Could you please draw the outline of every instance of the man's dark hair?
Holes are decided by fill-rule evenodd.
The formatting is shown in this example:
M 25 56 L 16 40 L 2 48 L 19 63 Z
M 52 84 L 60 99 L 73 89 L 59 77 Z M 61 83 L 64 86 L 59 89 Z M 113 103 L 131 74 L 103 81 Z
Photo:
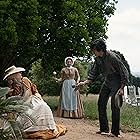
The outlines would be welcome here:
M 92 49 L 96 49 L 98 52 L 102 50 L 104 52 L 106 52 L 106 45 L 104 40 L 102 39 L 98 39 L 96 40 L 91 42 L 89 46 L 91 50 Z

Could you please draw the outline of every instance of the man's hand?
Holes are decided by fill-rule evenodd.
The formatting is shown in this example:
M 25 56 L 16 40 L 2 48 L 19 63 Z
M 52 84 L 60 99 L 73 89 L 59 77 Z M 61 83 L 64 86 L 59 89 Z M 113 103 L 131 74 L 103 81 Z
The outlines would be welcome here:
M 85 85 L 85 82 L 80 82 L 75 86 L 78 87 Z
M 75 86 L 78 87 L 79 89 L 79 87 L 84 85 L 89 84 L 93 81 L 91 80 L 86 80 L 82 82 L 80 82 Z
M 72 87 L 76 89 L 74 90 L 79 90 L 80 86 L 84 85 L 84 82 L 80 82 L 78 83 Z

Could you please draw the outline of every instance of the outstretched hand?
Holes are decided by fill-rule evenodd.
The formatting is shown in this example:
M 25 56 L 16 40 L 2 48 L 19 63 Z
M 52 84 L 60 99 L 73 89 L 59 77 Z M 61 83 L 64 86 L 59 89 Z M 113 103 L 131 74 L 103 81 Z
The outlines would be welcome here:
M 82 86 L 86 83 L 82 82 L 80 82 L 76 85 L 77 88 L 81 88 L 79 87 Z
M 58 82 L 58 78 L 54 77 L 51 77 L 57 82 Z

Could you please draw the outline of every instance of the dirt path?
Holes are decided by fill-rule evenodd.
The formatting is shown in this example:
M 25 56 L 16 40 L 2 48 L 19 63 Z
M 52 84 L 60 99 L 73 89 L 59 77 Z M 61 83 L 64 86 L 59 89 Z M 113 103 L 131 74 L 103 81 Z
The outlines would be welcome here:
M 121 138 L 117 138 L 111 137 L 101 135 L 94 133 L 98 130 L 99 126 L 98 128 L 98 124 L 95 120 L 95 123 L 94 121 L 90 121 L 82 119 L 68 119 L 55 117 L 56 123 L 59 124 L 63 124 L 67 127 L 68 131 L 67 132 L 64 136 L 61 136 L 57 139 L 60 140 L 140 140 L 140 134 L 134 133 L 122 133 L 120 134 L 124 137 Z

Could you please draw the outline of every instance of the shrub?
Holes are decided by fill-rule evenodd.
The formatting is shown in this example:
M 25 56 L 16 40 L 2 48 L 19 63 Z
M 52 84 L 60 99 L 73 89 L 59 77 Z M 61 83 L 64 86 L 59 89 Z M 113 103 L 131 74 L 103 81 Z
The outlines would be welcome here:
M 55 96 L 43 96 L 43 98 L 50 107 L 52 111 L 56 111 L 59 103 L 59 97 Z
M 4 88 L 0 88 L 0 126 L 1 124 L 0 133 L 0 140 L 7 140 L 14 139 L 18 139 L 22 140 L 23 138 L 23 132 L 19 124 L 16 120 L 15 114 L 17 116 L 24 116 L 28 118 L 30 117 L 25 113 L 29 106 L 24 104 L 23 99 L 22 101 L 21 97 L 15 97 L 17 96 L 10 97 L 6 99 L 5 97 L 9 90 L 10 89 L 6 87 Z
M 61 84 L 57 83 L 53 80 L 52 75 L 48 76 L 49 75 L 46 75 L 45 71 L 41 65 L 41 59 L 39 59 L 39 60 L 33 63 L 31 69 L 28 74 L 29 74 L 29 78 L 31 79 L 33 83 L 37 85 L 39 92 L 43 95 L 54 96 L 59 95 L 60 93 Z

